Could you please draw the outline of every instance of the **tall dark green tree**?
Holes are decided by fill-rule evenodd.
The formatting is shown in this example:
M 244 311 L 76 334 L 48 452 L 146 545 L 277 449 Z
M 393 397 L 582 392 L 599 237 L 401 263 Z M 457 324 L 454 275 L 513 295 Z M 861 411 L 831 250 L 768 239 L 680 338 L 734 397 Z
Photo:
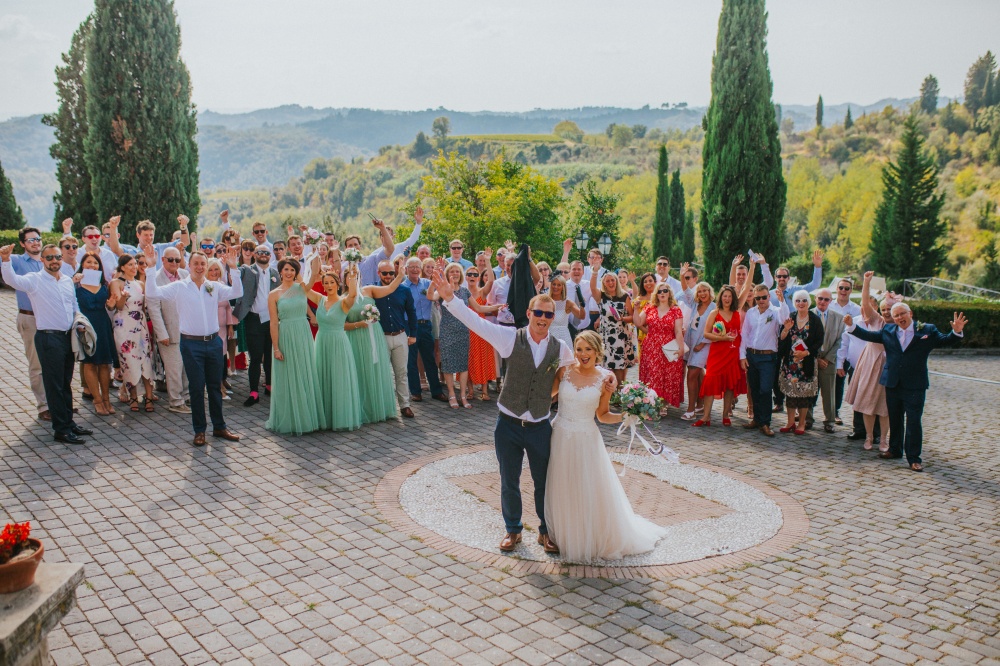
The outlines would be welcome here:
M 772 99 L 773 88 L 766 49 L 767 19 L 764 0 L 724 0 L 719 25 L 716 51 L 713 57 L 712 96 L 705 123 L 706 131 L 703 148 L 702 210 L 699 223 L 708 278 L 713 285 L 727 281 L 732 258 L 752 247 L 773 262 L 781 262 L 785 246 L 783 217 L 786 195 L 777 125 Z
M 695 257 L 695 241 L 694 218 L 695 213 L 693 209 L 687 209 L 683 230 L 682 241 L 682 261 L 693 261 Z
M 824 105 L 822 95 L 820 95 L 817 102 L 816 107 L 816 126 L 820 129 L 824 127 Z
M 16 202 L 13 192 L 12 185 L 6 176 L 0 162 L 0 230 L 9 230 L 22 228 L 26 222 L 22 211 Z
M 88 133 L 85 143 L 86 163 L 91 175 L 93 198 L 99 220 L 122 214 L 121 232 L 124 239 L 132 241 L 137 221 L 150 218 L 157 225 L 157 240 L 167 240 L 177 227 L 176 216 L 183 213 L 195 221 L 201 203 L 198 191 L 198 153 L 194 138 L 196 131 L 196 112 L 191 100 L 190 76 L 178 52 L 182 41 L 172 0 L 146 0 L 138 4 L 129 0 L 96 0 L 93 29 L 87 43 L 85 84 Z
M 685 194 L 683 186 L 680 180 L 680 168 L 673 172 L 670 183 L 670 208 L 671 226 L 674 231 L 674 238 L 672 252 L 670 256 L 672 262 L 677 265 L 684 261 L 690 261 L 692 257 L 683 253 L 683 234 L 685 219 Z
M 938 98 L 940 91 L 938 80 L 932 75 L 928 75 L 924 80 L 921 86 L 919 105 L 921 110 L 928 114 L 935 114 L 937 109 Z
M 62 232 L 61 221 L 67 218 L 74 218 L 73 231 L 78 237 L 84 227 L 90 225 L 99 225 L 92 194 L 90 173 L 85 160 L 85 141 L 87 134 L 85 74 L 87 42 L 92 29 L 92 17 L 88 17 L 74 33 L 69 50 L 62 55 L 63 65 L 56 68 L 56 84 L 59 107 L 56 113 L 43 116 L 42 122 L 54 128 L 55 142 L 48 150 L 56 162 L 56 175 L 60 188 L 53 197 L 55 208 L 53 230 Z
M 849 106 L 846 113 L 844 121 L 844 128 L 845 130 L 849 129 L 853 127 L 854 123 L 850 106 Z
M 895 161 L 887 164 L 883 170 L 883 197 L 876 211 L 870 248 L 873 268 L 880 274 L 896 280 L 912 277 L 937 276 L 947 252 L 941 241 L 946 232 L 946 223 L 939 218 L 945 195 L 936 193 L 938 185 L 938 171 L 933 159 L 923 152 L 923 140 L 915 116 L 910 116 L 905 120 L 901 149 Z
M 964 86 L 965 107 L 974 115 L 981 109 L 996 103 L 995 82 L 997 62 L 990 50 L 987 53 L 975 61 L 968 71 Z
M 660 145 L 657 175 L 656 203 L 653 230 L 653 258 L 661 256 L 671 257 L 673 249 L 674 237 L 671 212 L 671 196 L 669 176 L 669 164 L 668 155 L 665 145 Z

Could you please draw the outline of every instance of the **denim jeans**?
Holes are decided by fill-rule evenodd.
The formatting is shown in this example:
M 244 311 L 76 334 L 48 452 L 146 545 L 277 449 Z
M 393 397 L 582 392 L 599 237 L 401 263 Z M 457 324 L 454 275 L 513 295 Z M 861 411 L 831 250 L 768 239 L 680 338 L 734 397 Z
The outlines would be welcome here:
M 534 487 L 534 497 L 537 516 L 539 520 L 539 534 L 547 534 L 544 513 L 544 499 L 552 429 L 548 420 L 525 427 L 512 422 L 501 415 L 497 420 L 494 434 L 496 455 L 499 463 L 501 482 L 501 507 L 507 533 L 519 533 L 523 530 L 520 480 L 524 455 L 528 456 L 529 467 Z
M 204 433 L 207 428 L 205 409 L 205 391 L 208 391 L 209 410 L 214 431 L 227 429 L 223 415 L 222 382 L 224 367 L 224 348 L 222 339 L 216 335 L 212 340 L 206 341 L 181 338 L 180 349 L 189 384 L 193 428 L 195 433 Z

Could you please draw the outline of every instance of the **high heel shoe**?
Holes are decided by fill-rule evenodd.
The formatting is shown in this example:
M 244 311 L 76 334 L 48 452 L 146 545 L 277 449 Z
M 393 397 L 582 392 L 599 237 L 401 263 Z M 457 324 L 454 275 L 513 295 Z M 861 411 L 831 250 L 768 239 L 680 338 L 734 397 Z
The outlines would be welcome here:
M 699 419 L 692 424 L 692 427 L 706 427 L 711 425 L 711 421 Z
M 794 432 L 795 435 L 803 435 L 806 433 L 805 429 L 795 429 Z
M 458 409 L 459 407 L 457 398 L 453 396 L 452 395 L 449 399 L 449 404 L 452 409 Z
M 794 431 L 794 426 L 787 426 L 779 429 L 779 432 L 782 433 L 786 434 Z
M 726 427 L 730 427 L 732 424 L 731 419 L 727 417 L 722 419 L 722 425 Z
M 472 405 L 464 396 L 461 401 L 462 402 L 462 406 L 466 409 L 472 409 Z

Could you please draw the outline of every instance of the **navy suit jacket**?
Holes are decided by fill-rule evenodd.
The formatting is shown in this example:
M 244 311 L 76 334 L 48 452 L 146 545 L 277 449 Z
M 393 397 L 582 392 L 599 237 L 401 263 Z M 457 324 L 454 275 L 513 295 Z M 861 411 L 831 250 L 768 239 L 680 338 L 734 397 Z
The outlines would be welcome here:
M 953 333 L 943 334 L 933 324 L 921 323 L 913 320 L 914 336 L 904 352 L 897 336 L 899 327 L 895 324 L 887 324 L 879 331 L 869 331 L 857 326 L 851 332 L 854 336 L 870 342 L 881 343 L 885 347 L 886 360 L 879 383 L 888 388 L 926 390 L 929 386 L 927 360 L 931 351 L 937 347 L 957 344 L 961 338 Z

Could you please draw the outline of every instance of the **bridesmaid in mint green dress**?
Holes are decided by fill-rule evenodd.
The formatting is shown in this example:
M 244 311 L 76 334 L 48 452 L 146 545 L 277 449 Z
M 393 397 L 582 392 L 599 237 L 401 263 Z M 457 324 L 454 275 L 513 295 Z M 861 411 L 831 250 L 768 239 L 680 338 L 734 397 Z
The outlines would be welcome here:
M 397 289 L 403 278 L 402 261 L 396 260 L 396 277 L 388 286 L 376 285 L 364 287 L 348 313 L 345 327 L 352 349 L 357 369 L 365 423 L 374 423 L 398 417 L 399 411 L 395 395 L 394 377 L 387 346 L 379 322 L 368 323 L 362 314 L 363 306 L 370 304 L 374 306 L 374 298 L 382 297 Z M 373 354 L 372 339 L 375 344 Z M 372 333 L 367 329 L 372 326 Z
M 327 419 L 321 408 L 315 360 L 314 344 L 307 316 L 308 304 L 298 262 L 293 259 L 282 259 L 277 268 L 283 284 L 269 295 L 270 324 L 273 349 L 272 380 L 272 392 L 270 404 L 270 415 L 265 425 L 267 429 L 277 433 L 297 435 L 327 428 Z
M 305 292 L 310 301 L 317 305 L 316 315 L 318 330 L 315 340 L 316 350 L 316 362 L 321 408 L 327 419 L 328 427 L 334 430 L 355 430 L 360 428 L 363 422 L 363 412 L 357 371 L 353 352 L 345 330 L 347 314 L 357 297 L 358 275 L 357 269 L 353 267 L 347 273 L 348 294 L 339 297 L 340 281 L 339 274 L 331 271 L 322 275 L 322 284 L 326 296 L 311 290 Z

